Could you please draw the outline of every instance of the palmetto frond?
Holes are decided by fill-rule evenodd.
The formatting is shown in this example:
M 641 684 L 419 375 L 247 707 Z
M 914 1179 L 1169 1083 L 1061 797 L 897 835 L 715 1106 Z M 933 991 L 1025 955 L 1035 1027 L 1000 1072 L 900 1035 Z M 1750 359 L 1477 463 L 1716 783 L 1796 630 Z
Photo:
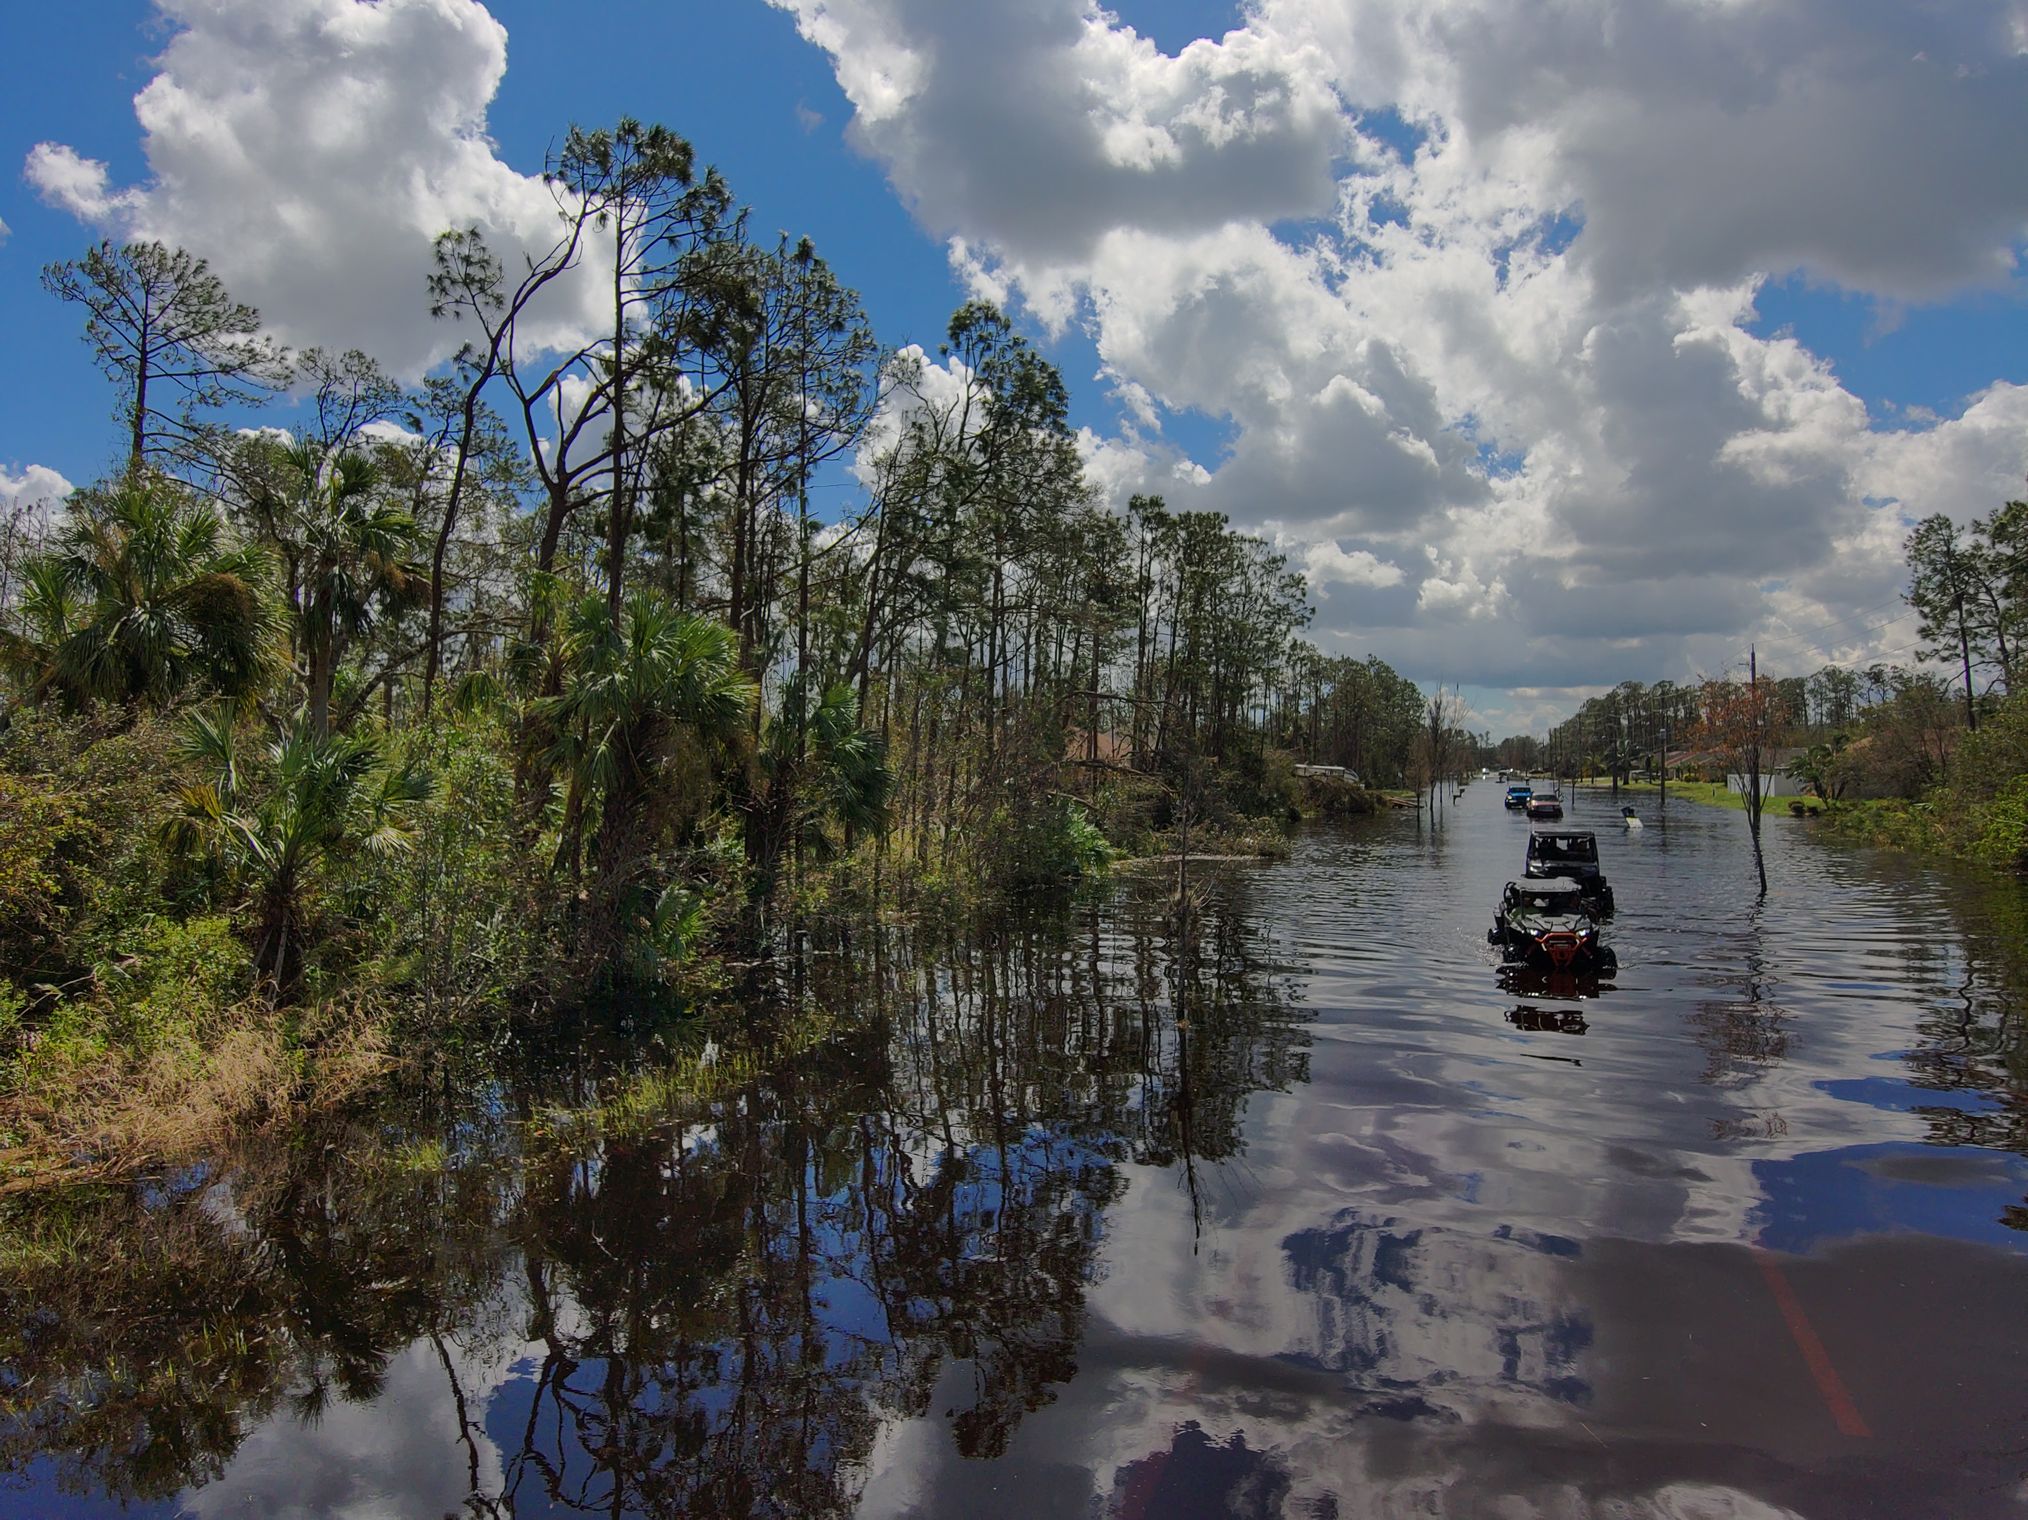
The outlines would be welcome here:
M 183 788 L 161 835 L 164 845 L 183 854 L 204 854 L 243 878 L 275 922 L 296 918 L 303 896 L 320 871 L 353 850 L 386 855 L 409 847 L 417 814 L 432 795 L 431 777 L 414 760 L 390 761 L 378 740 L 365 736 L 319 736 L 304 713 L 270 742 L 259 788 L 248 774 L 230 705 L 189 715 L 179 735 L 178 757 L 205 772 L 204 779 Z
M 187 717 L 177 739 L 176 754 L 180 760 L 202 767 L 212 777 L 205 785 L 219 800 L 236 797 L 240 788 L 241 762 L 237 733 L 236 714 L 230 704 L 220 704 L 208 711 L 198 710 Z
M 83 589 L 59 557 L 47 555 L 33 559 L 24 567 L 20 611 L 31 638 L 53 647 L 69 637 L 88 609 L 89 603 Z
M 201 782 L 178 788 L 174 806 L 158 828 L 158 838 L 165 849 L 175 856 L 217 856 L 223 853 L 223 843 L 226 837 L 225 806 L 218 787 L 212 783 Z
M 869 831 L 885 828 L 895 780 L 886 762 L 886 749 L 879 736 L 861 727 L 858 700 L 849 687 L 836 686 L 827 691 L 811 716 L 812 756 L 820 765 L 821 790 L 833 816 L 852 830 Z
M 721 623 L 687 614 L 645 592 L 630 598 L 615 629 L 600 595 L 586 595 L 569 608 L 560 634 L 565 686 L 557 696 L 543 700 L 538 708 L 558 735 L 554 758 L 597 785 L 609 784 L 615 767 L 627 761 L 647 763 L 651 757 L 633 752 L 660 725 L 689 726 L 708 739 L 722 739 L 735 730 L 754 700 L 754 685 L 738 667 L 736 639 Z
M 849 685 L 833 685 L 798 717 L 798 709 L 806 700 L 802 685 L 792 678 L 784 694 L 782 709 L 772 720 L 759 762 L 771 784 L 795 787 L 805 847 L 826 848 L 825 826 L 834 822 L 854 831 L 874 831 L 885 827 L 894 785 L 881 738 L 861 727 L 857 696 Z
M 173 700 L 195 685 L 233 694 L 255 688 L 276 666 L 278 617 L 268 586 L 269 566 L 263 554 L 232 542 L 216 512 L 172 484 L 144 477 L 125 482 L 110 494 L 78 502 L 48 552 L 27 566 L 23 601 L 27 638 L 9 656 L 15 666 L 34 668 L 38 686 L 61 688 L 77 700 Z

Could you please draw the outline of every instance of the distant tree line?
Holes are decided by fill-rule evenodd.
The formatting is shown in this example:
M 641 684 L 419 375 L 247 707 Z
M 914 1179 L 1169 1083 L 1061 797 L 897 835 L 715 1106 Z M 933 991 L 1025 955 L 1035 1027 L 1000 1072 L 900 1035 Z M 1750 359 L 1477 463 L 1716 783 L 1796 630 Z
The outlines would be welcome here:
M 1750 684 L 1736 671 L 1690 684 L 1625 682 L 1585 702 L 1542 741 L 1520 738 L 1503 741 L 1499 751 L 1564 774 L 1609 778 L 1617 785 L 1663 773 L 1717 781 L 1741 770 L 1743 720 L 1771 772 L 1778 767 L 1827 804 L 1881 803 L 1853 814 L 1855 829 L 1968 851 L 1998 863 L 2028 865 L 2028 710 L 2017 690 L 2028 626 L 2028 502 L 2011 501 L 1965 526 L 1940 513 L 1919 521 L 1903 542 L 1909 578 L 1904 600 L 1920 621 L 1914 663 L 1827 664 L 1808 676 L 1760 675 Z

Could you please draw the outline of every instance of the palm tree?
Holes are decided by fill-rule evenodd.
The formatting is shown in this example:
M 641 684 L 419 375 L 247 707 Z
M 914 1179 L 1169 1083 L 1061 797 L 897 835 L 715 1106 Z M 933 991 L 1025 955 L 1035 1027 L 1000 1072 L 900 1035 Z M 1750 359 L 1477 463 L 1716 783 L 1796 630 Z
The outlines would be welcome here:
M 536 714 L 553 736 L 551 756 L 567 778 L 554 868 L 578 877 L 588 829 L 592 870 L 577 945 L 581 964 L 594 982 L 611 978 L 633 929 L 654 920 L 660 891 L 643 872 L 661 833 L 660 805 L 669 797 L 672 748 L 685 732 L 713 746 L 733 741 L 741 734 L 756 691 L 739 667 L 735 635 L 719 622 L 685 613 L 645 590 L 630 595 L 616 625 L 601 594 L 585 594 L 567 610 L 560 639 L 561 691 L 535 703 Z
M 25 566 L 21 608 L 24 632 L 8 635 L 0 651 L 36 698 L 55 691 L 75 704 L 90 701 L 167 703 L 200 689 L 238 697 L 258 688 L 276 671 L 278 617 L 267 587 L 270 563 L 259 550 L 235 542 L 217 512 L 160 476 L 130 475 L 105 494 L 89 494 L 73 505 L 51 549 Z
M 319 736 L 329 734 L 334 676 L 353 640 L 369 632 L 383 611 L 421 604 L 427 595 L 428 569 L 417 561 L 422 539 L 413 515 L 381 494 L 379 472 L 367 456 L 349 451 L 328 456 L 308 443 L 268 444 L 272 468 L 258 475 L 252 507 L 263 532 L 276 543 L 286 563 L 290 604 L 311 729 Z
M 241 750 L 240 729 L 229 705 L 194 714 L 185 722 L 180 758 L 198 767 L 204 777 L 184 789 L 164 831 L 166 844 L 181 854 L 202 853 L 250 894 L 256 967 L 284 997 L 296 992 L 315 890 L 333 868 L 358 853 L 389 854 L 409 847 L 415 813 L 431 794 L 430 778 L 414 761 L 392 761 L 372 736 L 321 736 L 304 712 L 266 746 L 266 784 L 258 789 Z
M 857 695 L 849 685 L 832 685 L 808 711 L 799 711 L 807 700 L 799 678 L 790 678 L 781 711 L 771 723 L 757 761 L 761 782 L 748 808 L 747 859 L 755 869 L 754 891 L 761 897 L 771 892 L 782 854 L 792 844 L 803 854 L 822 859 L 861 833 L 884 828 L 894 783 L 881 738 L 861 727 Z M 842 839 L 832 838 L 833 825 L 841 829 Z

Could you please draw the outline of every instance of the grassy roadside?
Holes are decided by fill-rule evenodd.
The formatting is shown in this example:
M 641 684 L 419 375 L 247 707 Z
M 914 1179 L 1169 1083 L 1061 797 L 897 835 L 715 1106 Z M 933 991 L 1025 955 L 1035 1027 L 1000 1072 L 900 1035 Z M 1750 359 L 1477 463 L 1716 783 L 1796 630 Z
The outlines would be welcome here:
M 1674 781 L 1667 786 L 1668 798 L 1724 808 L 1741 813 L 1745 811 L 1745 797 L 1722 783 Z M 1764 805 L 1765 816 L 1788 815 L 1791 811 L 1790 803 L 1801 803 L 1808 813 L 1816 814 L 1826 812 L 1826 804 L 1815 796 L 1769 797 Z M 1662 790 L 1658 784 L 1647 782 L 1630 782 L 1621 784 L 1620 793 L 1659 796 Z M 1586 780 L 1578 784 L 1602 791 L 1610 791 L 1609 783 Z
M 1766 816 L 1789 816 L 1791 802 L 1800 802 L 1811 817 L 1820 817 L 1827 829 L 1853 842 L 1885 848 L 1972 861 L 2004 870 L 2028 871 L 2028 788 L 2028 782 L 2016 780 L 1990 799 L 1967 801 L 1941 788 L 1923 798 L 1848 800 L 1829 805 L 1815 796 L 1769 799 Z M 1669 797 L 1744 813 L 1744 797 L 1717 783 L 1670 783 Z M 1622 784 L 1621 791 L 1654 796 L 1660 788 L 1651 783 Z

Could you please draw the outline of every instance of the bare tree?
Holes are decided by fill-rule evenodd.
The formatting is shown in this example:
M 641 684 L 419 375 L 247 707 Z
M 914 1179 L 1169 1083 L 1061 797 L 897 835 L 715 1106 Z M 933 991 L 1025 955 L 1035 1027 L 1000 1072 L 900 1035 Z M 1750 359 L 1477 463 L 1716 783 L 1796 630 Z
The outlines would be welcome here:
M 1699 698 L 1702 711 L 1700 737 L 1723 758 L 1728 775 L 1740 777 L 1760 892 L 1765 897 L 1767 882 L 1762 848 L 1761 825 L 1764 798 L 1761 786 L 1767 752 L 1784 721 L 1782 699 L 1776 682 L 1758 676 L 1756 651 L 1750 651 L 1748 681 L 1743 685 L 1735 680 L 1707 680 L 1702 685 Z

